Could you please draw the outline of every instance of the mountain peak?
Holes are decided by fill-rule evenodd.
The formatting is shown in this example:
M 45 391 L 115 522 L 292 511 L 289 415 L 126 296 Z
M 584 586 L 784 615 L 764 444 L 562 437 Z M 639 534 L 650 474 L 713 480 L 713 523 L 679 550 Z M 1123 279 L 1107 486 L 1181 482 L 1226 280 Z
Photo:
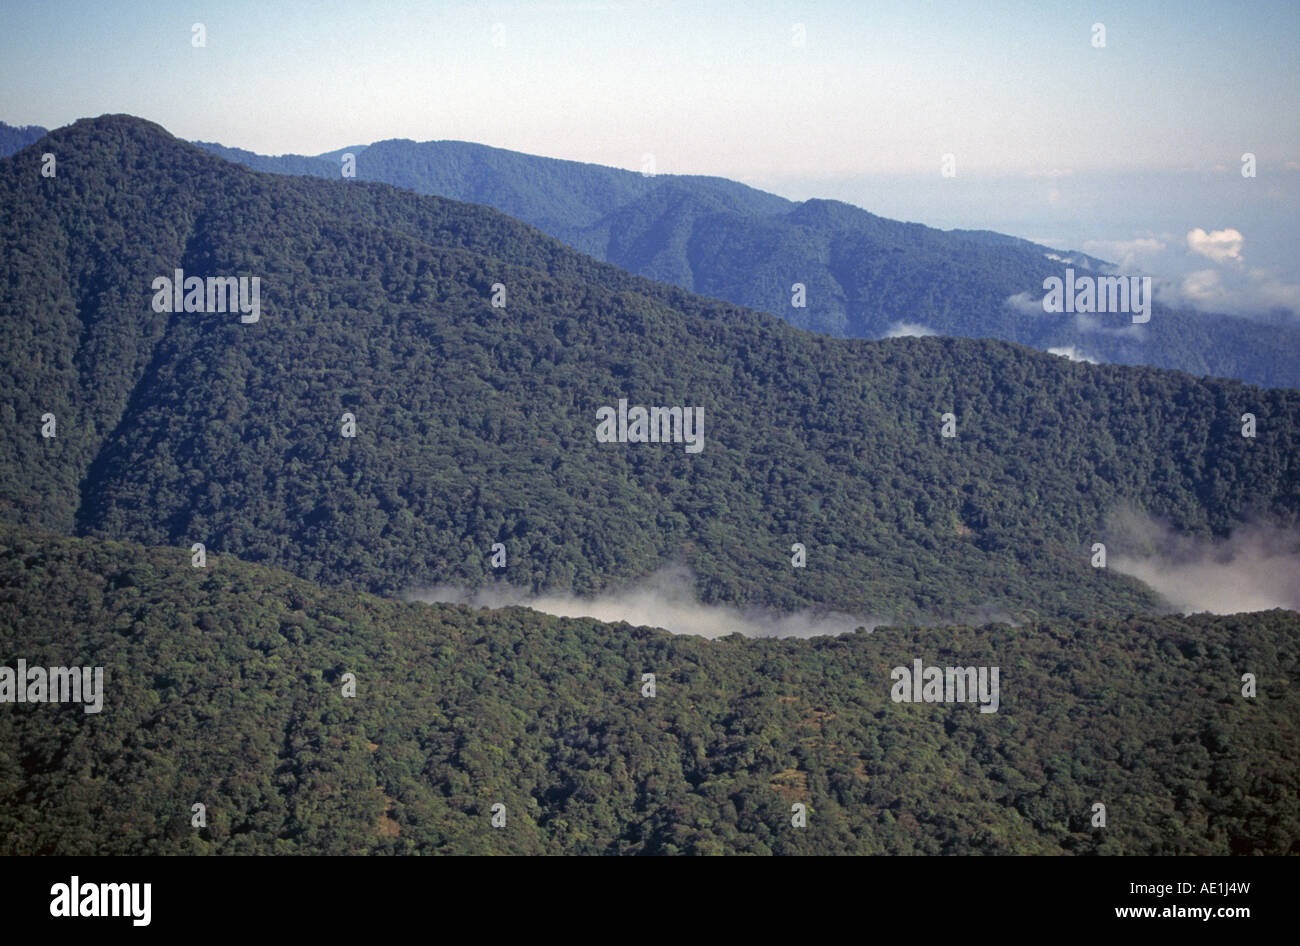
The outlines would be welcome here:
M 788 216 L 791 221 L 808 225 L 846 227 L 860 226 L 865 223 L 883 219 L 857 206 L 833 199 L 811 198 L 798 205 Z

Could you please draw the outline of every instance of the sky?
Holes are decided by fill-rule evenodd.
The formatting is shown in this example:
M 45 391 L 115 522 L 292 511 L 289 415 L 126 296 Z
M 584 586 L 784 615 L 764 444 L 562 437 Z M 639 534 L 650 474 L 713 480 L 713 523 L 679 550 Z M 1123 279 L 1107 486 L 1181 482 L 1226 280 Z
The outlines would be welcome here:
M 926 2 L 451 2 L 16 3 L 0 0 L 0 121 L 56 127 L 82 117 L 121 111 L 154 120 L 182 139 L 215 141 L 264 153 L 315 153 L 386 138 L 468 140 L 541 155 L 640 169 L 648 153 L 658 172 L 724 175 L 796 199 L 832 196 L 892 217 L 940 226 L 996 229 L 1064 248 L 1129 251 L 1163 245 L 1161 266 L 1193 273 L 1205 259 L 1185 245 L 1194 229 L 1242 234 L 1241 265 L 1300 282 L 1295 250 L 1300 189 L 1300 2 L 1214 2 Z M 1242 154 L 1255 154 L 1256 177 L 1241 177 Z M 205 46 L 193 45 L 195 23 L 205 27 Z

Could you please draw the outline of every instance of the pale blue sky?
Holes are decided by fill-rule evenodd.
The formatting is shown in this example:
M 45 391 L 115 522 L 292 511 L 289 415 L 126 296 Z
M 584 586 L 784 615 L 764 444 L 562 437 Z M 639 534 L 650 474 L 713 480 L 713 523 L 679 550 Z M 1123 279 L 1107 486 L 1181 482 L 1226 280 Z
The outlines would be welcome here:
M 988 172 L 1204 167 L 1252 150 L 1264 159 L 1300 158 L 1300 125 L 1293 107 L 1300 99 L 1300 14 L 1297 3 L 1006 2 L 685 3 L 623 2 L 442 3 L 434 2 L 259 2 L 5 4 L 0 52 L 0 112 L 8 122 L 54 125 L 111 110 L 153 118 L 184 138 L 216 139 L 266 153 L 311 153 L 384 137 L 470 139 L 529 152 L 638 168 L 643 152 L 654 152 L 660 169 L 739 175 L 931 171 L 943 152 L 957 155 L 959 171 Z M 191 47 L 193 22 L 207 25 L 207 48 Z M 1106 49 L 1090 45 L 1093 22 L 1106 25 Z M 806 24 L 806 46 L 793 45 L 795 23 Z M 494 25 L 502 25 L 505 46 L 493 46 Z
M 1255 226 L 1247 245 L 1284 259 L 1277 205 L 1294 215 L 1300 167 L 1300 4 L 1294 0 L 1199 2 L 1002 0 L 874 2 L 347 2 L 15 3 L 4 0 L 0 25 L 0 120 L 54 126 L 106 112 L 127 112 L 157 121 L 181 138 L 218 141 L 264 153 L 313 153 L 389 137 L 470 140 L 531 153 L 640 169 L 643 154 L 654 153 L 658 172 L 721 174 L 794 197 L 835 196 L 885 214 L 947 226 L 986 226 L 1040 239 L 1125 239 L 1142 230 Z M 1206 204 L 1199 217 L 1195 187 L 1172 189 L 1192 204 L 1186 221 L 1151 205 L 1122 228 L 1083 228 L 1080 216 L 1096 217 L 1098 180 L 1133 180 L 1137 171 L 1204 183 Z M 1214 178 L 1238 184 L 1240 155 L 1248 150 L 1259 158 L 1254 192 L 1240 191 L 1242 220 L 1210 218 L 1232 213 L 1238 191 L 1223 191 Z M 1100 196 L 1118 208 L 1153 199 L 1141 189 L 1112 190 Z M 945 152 L 956 156 L 957 179 L 938 177 Z M 191 25 L 206 24 L 207 48 L 191 46 Z M 1106 26 L 1106 48 L 1093 48 L 1092 24 Z M 804 26 L 806 45 L 795 45 L 796 23 Z

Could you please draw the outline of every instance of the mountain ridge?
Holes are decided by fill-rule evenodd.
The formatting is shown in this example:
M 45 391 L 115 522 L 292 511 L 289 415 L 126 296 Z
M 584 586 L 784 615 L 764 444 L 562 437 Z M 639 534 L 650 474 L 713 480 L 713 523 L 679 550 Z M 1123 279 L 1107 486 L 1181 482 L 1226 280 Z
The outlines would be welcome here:
M 491 206 L 535 226 L 578 249 L 630 271 L 777 316 L 798 327 L 839 337 L 879 338 L 904 325 L 919 325 L 938 334 L 1002 338 L 1045 350 L 1081 351 L 1091 359 L 1185 370 L 1273 386 L 1300 387 L 1300 328 L 1156 304 L 1155 324 L 1142 327 L 1078 320 L 1067 314 L 1026 313 L 1013 301 L 1023 294 L 1039 299 L 1043 280 L 1072 264 L 1098 273 L 1115 271 L 1110 263 L 1077 251 L 1044 246 L 1017 237 L 980 230 L 942 230 L 881 217 L 854 205 L 817 198 L 798 203 L 715 177 L 656 174 L 598 216 L 588 202 L 590 192 L 603 192 L 594 176 L 616 177 L 631 187 L 638 173 L 464 143 L 400 139 L 357 156 L 357 176 Z M 707 204 L 713 196 L 733 205 L 717 214 L 685 214 L 656 195 L 655 181 L 670 189 L 691 189 Z M 805 306 L 791 305 L 795 283 L 805 286 Z M 564 181 L 561 169 L 581 169 L 586 176 Z M 339 167 L 320 164 L 313 173 L 336 176 Z M 903 266 L 892 254 L 901 250 L 911 256 Z M 259 164 L 262 170 L 288 171 L 290 167 Z M 470 163 L 475 155 L 491 155 L 490 162 Z
M 941 338 L 838 340 L 801 332 L 779 320 L 627 274 L 485 207 L 404 193 L 386 185 L 266 175 L 221 160 L 139 119 L 88 120 L 55 133 L 61 176 L 42 180 L 33 151 L 0 160 L 0 185 L 14 219 L 2 232 L 9 381 L 0 408 L 29 434 L 0 444 L 0 517 L 79 534 L 183 545 L 195 541 L 340 586 L 394 593 L 441 580 L 477 587 L 498 580 L 486 553 L 498 541 L 511 550 L 505 578 L 530 589 L 592 593 L 676 562 L 694 569 L 700 600 L 792 610 L 819 606 L 894 620 L 929 619 L 993 607 L 1016 613 L 1119 616 L 1159 606 L 1146 586 L 1087 564 L 1108 512 L 1128 502 L 1197 536 L 1223 535 L 1253 514 L 1287 527 L 1300 515 L 1300 477 L 1294 477 L 1300 392 L 1257 388 L 1149 369 L 1081 365 L 1004 342 Z M 264 280 L 262 321 L 151 311 L 151 280 L 181 267 L 188 273 L 255 273 Z M 697 459 L 677 447 L 595 442 L 596 409 L 618 402 L 702 406 L 708 445 Z M 355 415 L 365 438 L 358 444 L 338 436 L 343 413 Z M 1241 438 L 1239 416 L 1250 409 L 1262 419 L 1257 439 Z M 791 568 L 791 544 L 805 543 L 816 567 Z M 59 416 L 58 438 L 38 435 L 46 411 Z M 961 432 L 950 442 L 939 431 L 949 410 Z M 491 305 L 496 284 L 509 289 L 504 308 Z
M 809 640 L 676 637 L 650 628 L 557 618 L 520 608 L 486 610 L 405 603 L 327 588 L 221 554 L 194 568 L 189 550 L 47 535 L 0 523 L 0 664 L 103 667 L 103 713 L 88 717 L 79 706 L 10 706 L 0 720 L 0 852 L 7 855 L 404 854 L 1295 854 L 1300 825 L 1296 670 L 1299 615 L 1281 610 L 1242 615 L 1037 622 L 1028 633 L 1003 626 L 898 628 Z M 990 715 L 971 705 L 907 705 L 891 700 L 891 667 L 914 661 L 1001 666 L 1000 706 Z M 1259 676 L 1255 700 L 1239 694 L 1243 667 Z M 790 825 L 795 804 L 806 806 L 806 828 Z M 645 697 L 645 673 L 655 674 L 654 696 Z
M 998 338 L 1077 358 L 1168 368 L 1269 386 L 1300 387 L 1300 328 L 1155 304 L 1151 324 L 1132 324 L 1126 314 L 1085 317 L 1043 311 L 1030 303 L 1041 296 L 1043 280 L 1072 265 L 1100 273 L 1111 268 L 1104 260 L 981 230 L 940 231 L 920 224 L 889 220 L 843 202 L 815 199 L 798 204 L 727 179 L 685 175 L 645 175 L 616 168 L 534 156 L 467 142 L 390 139 L 316 156 L 267 157 L 206 142 L 199 147 L 264 172 L 338 178 L 340 154 L 353 151 L 358 178 L 493 207 L 538 228 L 576 249 L 631 272 L 748 308 L 769 312 L 797 327 L 839 337 L 879 338 L 903 332 Z M 665 200 L 664 189 L 692 195 L 688 201 Z

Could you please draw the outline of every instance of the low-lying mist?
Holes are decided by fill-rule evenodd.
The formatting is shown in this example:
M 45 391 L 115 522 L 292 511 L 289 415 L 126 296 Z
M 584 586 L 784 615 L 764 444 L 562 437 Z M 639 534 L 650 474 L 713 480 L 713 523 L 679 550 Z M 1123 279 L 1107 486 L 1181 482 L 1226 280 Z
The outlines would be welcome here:
M 1184 535 L 1144 514 L 1127 510 L 1114 513 L 1107 521 L 1106 536 L 1109 568 L 1144 582 L 1164 598 L 1172 608 L 1184 614 L 1203 612 L 1225 614 L 1281 608 L 1300 611 L 1300 531 L 1256 523 L 1239 526 L 1224 540 Z
M 1228 614 L 1281 608 L 1300 611 L 1300 531 L 1257 524 L 1241 525 L 1225 540 L 1184 535 L 1143 513 L 1121 509 L 1108 518 L 1104 535 L 1108 550 L 1108 566 L 1153 588 L 1175 612 Z M 701 603 L 695 596 L 695 575 L 685 566 L 671 566 L 622 588 L 587 597 L 564 592 L 534 593 L 502 582 L 475 590 L 453 585 L 438 585 L 409 592 L 408 600 L 492 608 L 522 606 L 559 617 L 588 617 L 605 622 L 657 627 L 675 633 L 714 638 L 737 632 L 748 637 L 810 637 L 851 633 L 861 626 L 870 630 L 892 622 L 884 618 L 814 610 L 785 613 L 765 609 Z M 942 623 L 974 625 L 1006 623 L 1014 627 L 1022 623 L 1000 607 L 989 606 Z
M 440 585 L 411 592 L 407 598 L 428 603 L 449 603 L 495 608 L 517 605 L 560 617 L 588 617 L 611 623 L 618 622 L 662 628 L 676 634 L 692 634 L 712 639 L 736 632 L 749 637 L 809 637 L 850 633 L 862 626 L 871 629 L 887 622 L 880 618 L 859 617 L 839 612 L 812 612 L 779 613 L 761 609 L 699 603 L 695 596 L 695 577 L 689 569 L 673 565 L 627 587 L 587 598 L 563 593 L 534 594 L 502 583 L 472 591 L 457 586 Z

